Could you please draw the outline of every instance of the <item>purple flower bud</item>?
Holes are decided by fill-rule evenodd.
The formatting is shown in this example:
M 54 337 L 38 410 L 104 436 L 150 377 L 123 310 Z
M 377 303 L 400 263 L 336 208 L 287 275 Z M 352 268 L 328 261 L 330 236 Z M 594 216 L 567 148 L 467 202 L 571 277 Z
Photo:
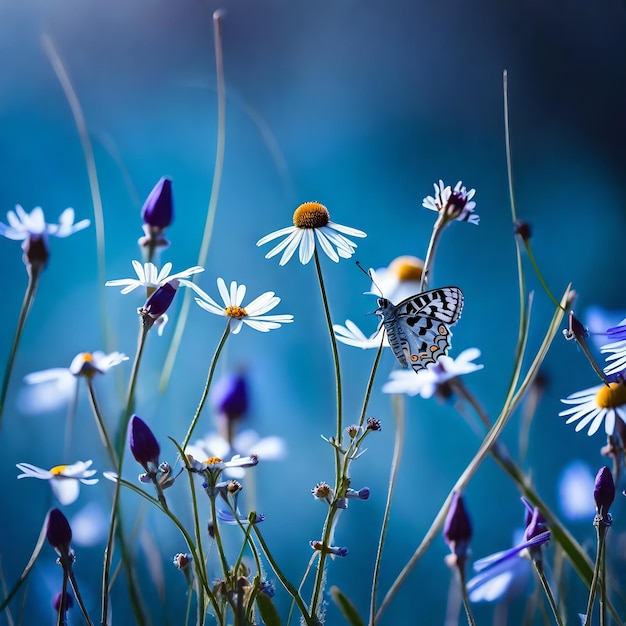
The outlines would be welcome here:
M 212 396 L 212 404 L 217 413 L 229 420 L 237 420 L 244 416 L 248 409 L 249 402 L 247 384 L 245 377 L 240 374 L 232 374 L 221 379 L 216 383 Z
M 456 552 L 461 545 L 467 547 L 472 535 L 472 528 L 470 520 L 465 508 L 463 499 L 461 495 L 456 492 L 453 495 L 451 504 L 444 526 L 444 537 L 453 552 Z
M 47 528 L 46 532 L 48 541 L 59 554 L 69 553 L 72 536 L 71 528 L 68 521 L 62 512 L 59 509 L 55 508 L 50 510 L 47 517 Z
M 74 600 L 72 596 L 69 592 L 66 592 L 65 595 L 64 607 L 64 611 L 73 608 L 74 604 Z M 53 598 L 52 605 L 57 614 L 61 606 L 62 592 L 58 592 Z
M 172 302 L 177 290 L 179 283 L 177 279 L 173 279 L 158 288 L 148 299 L 144 305 L 139 311 L 141 315 L 149 317 L 154 321 L 166 312 Z
M 604 465 L 598 472 L 596 476 L 594 490 L 594 498 L 596 505 L 597 517 L 602 521 L 610 523 L 609 509 L 614 500 L 616 491 L 612 474 L 609 468 Z
M 142 208 L 142 216 L 144 223 L 150 226 L 161 229 L 165 229 L 172 223 L 173 217 L 172 180 L 167 177 L 162 177 L 149 194 Z
M 143 466 L 147 473 L 152 473 L 156 472 L 159 462 L 160 447 L 158 442 L 150 429 L 142 419 L 134 414 L 131 421 L 130 446 L 132 454 L 139 464 Z

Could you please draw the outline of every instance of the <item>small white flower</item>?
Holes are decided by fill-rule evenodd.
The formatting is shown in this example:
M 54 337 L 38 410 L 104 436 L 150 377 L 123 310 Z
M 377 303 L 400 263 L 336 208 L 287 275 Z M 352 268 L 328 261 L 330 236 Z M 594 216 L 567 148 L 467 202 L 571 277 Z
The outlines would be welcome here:
M 16 205 L 16 212 L 8 211 L 7 216 L 8 226 L 0 221 L 0 235 L 13 240 L 23 240 L 33 237 L 49 235 L 64 238 L 89 226 L 90 221 L 86 218 L 75 224 L 74 219 L 75 214 L 73 208 L 68 208 L 61 213 L 58 224 L 46 223 L 42 207 L 36 207 L 28 214 L 21 205 Z
M 368 337 L 359 329 L 355 323 L 347 319 L 344 326 L 337 324 L 333 325 L 333 329 L 337 340 L 347 345 L 366 349 L 379 348 L 381 341 L 381 331 L 382 327 L 378 328 L 373 334 Z M 389 347 L 389 342 L 385 333 L 383 340 L 383 346 Z
M 93 462 L 91 459 L 87 461 L 80 461 L 70 465 L 62 465 L 56 466 L 48 470 L 26 463 L 19 463 L 15 466 L 24 473 L 18 475 L 18 479 L 30 477 L 49 481 L 53 492 L 62 505 L 68 505 L 76 501 L 79 495 L 79 482 L 88 485 L 96 484 L 99 480 L 91 478 L 97 471 L 89 469 Z
M 432 397 L 440 386 L 453 378 L 482 369 L 484 365 L 471 362 L 480 357 L 480 351 L 476 348 L 470 348 L 462 352 L 454 359 L 448 356 L 443 356 L 435 363 L 430 364 L 416 375 L 411 369 L 395 370 L 390 373 L 390 378 L 384 385 L 382 389 L 384 393 L 404 393 L 411 396 L 419 395 L 426 399 Z
M 445 186 L 441 178 L 439 182 L 434 184 L 435 196 L 427 196 L 423 201 L 422 206 L 430 210 L 432 210 L 444 215 L 450 220 L 467 221 L 475 225 L 479 224 L 479 216 L 473 211 L 476 204 L 472 199 L 475 194 L 475 188 L 467 191 L 460 180 L 455 186 L 453 191 L 450 186 Z
M 91 377 L 97 374 L 106 374 L 109 369 L 129 359 L 126 355 L 119 352 L 106 353 L 99 351 L 91 353 L 86 352 L 80 353 L 74 357 L 69 368 L 53 368 L 31 373 L 24 377 L 24 382 L 35 387 L 26 391 L 20 399 L 21 407 L 28 412 L 51 411 L 56 409 L 70 401 L 76 393 L 77 377 L 84 376 Z
M 307 202 L 300 205 L 293 214 L 293 226 L 284 228 L 266 235 L 255 244 L 259 246 L 284 236 L 283 240 L 266 254 L 264 258 L 270 258 L 283 252 L 279 265 L 283 267 L 290 259 L 298 248 L 300 262 L 305 265 L 311 260 L 316 246 L 315 238 L 324 252 L 332 261 L 338 262 L 340 258 L 350 258 L 358 245 L 343 235 L 348 235 L 352 237 L 367 237 L 365 232 L 332 222 L 326 207 L 318 202 Z
M 192 282 L 184 279 L 205 270 L 200 266 L 194 266 L 181 272 L 170 275 L 172 267 L 172 263 L 166 263 L 159 272 L 154 264 L 149 262 L 142 265 L 139 261 L 133 259 L 132 264 L 136 272 L 138 279 L 131 278 L 110 280 L 105 283 L 105 286 L 123 286 L 121 293 L 126 294 L 141 286 L 146 287 L 148 297 L 158 288 L 174 279 L 177 279 L 182 284 L 197 290 L 196 286 Z
M 202 308 L 213 314 L 230 317 L 231 332 L 235 334 L 239 333 L 244 323 L 252 328 L 261 332 L 267 332 L 273 329 L 279 328 L 281 324 L 293 322 L 293 315 L 264 315 L 280 303 L 280 298 L 276 297 L 274 292 L 265 292 L 251 302 L 245 307 L 241 306 L 246 293 L 246 285 L 238 285 L 236 281 L 232 281 L 228 290 L 224 281 L 220 276 L 217 280 L 217 286 L 224 303 L 221 307 L 207 294 L 196 287 L 196 292 L 200 294 L 201 298 L 195 298 L 196 303 Z
M 593 520 L 596 512 L 594 497 L 595 477 L 587 464 L 579 460 L 570 463 L 563 471 L 560 476 L 558 489 L 559 493 L 560 508 L 566 518 L 571 521 Z
M 616 424 L 616 416 L 626 423 L 626 385 L 622 380 L 618 382 L 611 382 L 608 386 L 603 384 L 575 393 L 560 401 L 566 404 L 570 404 L 574 406 L 559 413 L 559 416 L 569 416 L 566 423 L 578 422 L 575 428 L 576 433 L 590 425 L 587 435 L 591 436 L 596 433 L 604 421 L 606 435 L 613 435 Z

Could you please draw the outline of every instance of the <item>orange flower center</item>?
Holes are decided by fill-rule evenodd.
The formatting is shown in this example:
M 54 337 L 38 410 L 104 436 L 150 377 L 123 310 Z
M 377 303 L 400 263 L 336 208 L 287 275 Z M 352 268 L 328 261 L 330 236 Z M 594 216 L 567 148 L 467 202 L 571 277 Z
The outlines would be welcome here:
M 95 361 L 91 353 L 86 352 L 82 354 L 82 358 L 84 363 L 91 362 Z
M 304 229 L 313 229 L 322 227 L 328 224 L 330 217 L 328 210 L 325 206 L 317 202 L 307 202 L 300 205 L 295 211 L 293 217 L 293 223 L 297 228 Z
M 611 408 L 615 408 L 620 406 L 626 404 L 626 385 L 614 382 L 607 387 L 606 385 L 601 388 L 596 395 L 596 402 L 599 408 L 607 409 Z
M 203 462 L 207 465 L 214 465 L 224 462 L 218 457 L 209 457 Z
M 413 256 L 401 256 L 397 258 L 390 264 L 389 269 L 392 273 L 396 275 L 399 281 L 417 281 L 421 280 L 424 264 L 422 260 Z
M 59 465 L 54 467 L 49 470 L 53 475 L 57 476 L 62 475 L 62 474 L 68 466 L 66 465 Z
M 239 319 L 249 316 L 245 308 L 237 306 L 230 306 L 225 308 L 223 315 Z

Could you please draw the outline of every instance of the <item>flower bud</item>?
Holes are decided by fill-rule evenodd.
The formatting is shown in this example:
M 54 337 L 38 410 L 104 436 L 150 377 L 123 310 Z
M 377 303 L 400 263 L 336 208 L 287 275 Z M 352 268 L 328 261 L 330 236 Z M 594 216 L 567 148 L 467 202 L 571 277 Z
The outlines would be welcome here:
M 461 495 L 455 492 L 444 524 L 444 537 L 452 552 L 459 560 L 463 560 L 467 557 L 469 542 L 472 535 L 472 528 L 470 520 L 465 508 L 463 499 Z
M 142 208 L 142 218 L 145 224 L 158 229 L 165 229 L 172 223 L 173 217 L 172 180 L 167 177 L 162 177 L 149 194 Z
M 130 446 L 132 454 L 139 464 L 143 466 L 147 473 L 155 473 L 159 464 L 160 445 L 147 425 L 138 415 L 133 415 L 131 421 Z
M 594 490 L 594 498 L 596 505 L 597 519 L 610 525 L 611 517 L 608 511 L 614 500 L 616 491 L 612 474 L 609 468 L 605 466 L 598 471 L 596 476 Z
M 50 510 L 47 517 L 47 526 L 46 533 L 48 541 L 59 554 L 69 553 L 72 536 L 71 528 L 67 519 L 59 509 L 55 508 Z

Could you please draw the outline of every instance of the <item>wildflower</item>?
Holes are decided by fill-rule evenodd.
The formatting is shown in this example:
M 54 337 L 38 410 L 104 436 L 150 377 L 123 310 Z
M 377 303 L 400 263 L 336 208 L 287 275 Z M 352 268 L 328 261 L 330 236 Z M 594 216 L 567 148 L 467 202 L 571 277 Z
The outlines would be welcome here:
M 382 392 L 387 393 L 404 393 L 411 396 L 419 395 L 426 399 L 430 398 L 435 394 L 445 398 L 450 396 L 451 392 L 447 385 L 448 381 L 460 376 L 482 369 L 484 365 L 472 363 L 474 360 L 480 357 L 480 350 L 476 348 L 471 348 L 463 351 L 454 359 L 448 356 L 441 356 L 437 362 L 428 365 L 416 375 L 412 370 L 394 370 L 390 373 L 389 380 L 383 385 Z
M 581 461 L 574 461 L 567 466 L 562 473 L 559 482 L 559 498 L 561 510 L 566 518 L 572 521 L 576 521 L 584 519 L 589 519 L 595 512 L 595 507 L 593 498 L 594 482 L 594 477 L 587 464 Z
M 163 235 L 167 227 L 169 227 L 173 220 L 172 180 L 168 177 L 162 177 L 157 183 L 148 196 L 142 208 L 143 230 L 146 235 L 138 240 L 139 246 L 153 248 L 157 247 L 165 247 L 170 244 Z
M 380 295 L 393 303 L 397 304 L 421 291 L 421 282 L 424 265 L 424 261 L 416 257 L 406 255 L 398 257 L 392 261 L 388 267 L 375 270 L 370 269 L 369 273 L 372 280 L 372 286 L 368 295 Z
M 368 338 L 351 320 L 347 319 L 344 326 L 334 323 L 333 328 L 337 340 L 347 345 L 367 349 L 378 348 L 381 343 L 381 332 L 384 336 L 382 338 L 383 346 L 389 347 L 388 339 L 381 326 L 371 335 Z
M 212 405 L 214 409 L 220 417 L 228 422 L 237 421 L 245 415 L 248 409 L 249 402 L 247 384 L 246 378 L 241 374 L 232 374 L 222 378 L 216 382 L 212 389 L 211 396 Z
M 47 515 L 46 528 L 46 536 L 48 541 L 55 550 L 61 555 L 69 553 L 71 549 L 72 531 L 68 521 L 62 512 L 56 508 L 52 508 Z
M 306 264 L 311 260 L 315 247 L 315 236 L 324 253 L 333 261 L 338 262 L 340 258 L 349 258 L 353 256 L 357 245 L 344 235 L 362 238 L 367 234 L 359 230 L 332 222 L 327 207 L 317 202 L 307 202 L 300 205 L 293 214 L 293 226 L 281 229 L 271 233 L 261 238 L 256 245 L 261 246 L 280 237 L 286 236 L 283 240 L 266 254 L 264 258 L 271 258 L 284 250 L 279 265 L 283 266 L 288 262 L 298 247 L 300 263 Z
M 443 532 L 446 543 L 448 544 L 452 553 L 447 560 L 448 564 L 452 567 L 458 567 L 463 568 L 469 552 L 469 543 L 472 536 L 472 526 L 464 505 L 463 497 L 455 491 L 445 522 Z
M 366 423 L 366 429 L 369 431 L 380 431 L 382 430 L 381 425 L 381 421 L 375 418 L 369 417 L 371 418 L 367 418 Z
M 91 478 L 97 471 L 88 468 L 94 463 L 91 459 L 87 461 L 80 461 L 70 465 L 60 465 L 47 470 L 38 467 L 27 463 L 19 463 L 15 466 L 24 473 L 18 475 L 18 479 L 29 477 L 36 478 L 49 481 L 53 492 L 62 505 L 68 505 L 74 502 L 78 498 L 79 492 L 79 482 L 88 485 L 96 484 L 99 480 Z
M 450 186 L 445 186 L 441 178 L 439 182 L 434 184 L 435 196 L 427 196 L 423 201 L 422 206 L 430 210 L 436 211 L 447 221 L 467 221 L 473 224 L 479 225 L 479 216 L 473 212 L 476 204 L 472 199 L 475 194 L 475 188 L 467 191 L 460 180 L 455 186 L 453 191 Z
M 333 503 L 332 502 L 334 495 L 333 489 L 328 484 L 324 482 L 319 482 L 311 491 L 313 497 L 320 500 L 324 500 L 329 506 Z
M 133 259 L 132 264 L 138 278 L 136 279 L 131 278 L 110 280 L 105 283 L 105 286 L 123 286 L 121 294 L 127 294 L 142 286 L 146 288 L 146 296 L 150 297 L 158 288 L 175 279 L 182 285 L 196 289 L 198 288 L 191 281 L 185 280 L 190 276 L 204 271 L 204 268 L 200 266 L 193 266 L 183 271 L 170 275 L 172 264 L 168 261 L 159 272 L 153 263 L 149 262 L 142 265 L 139 261 Z
M 141 315 L 143 323 L 149 330 L 155 323 L 159 322 L 158 331 L 160 337 L 168 320 L 166 312 L 171 304 L 180 284 L 179 279 L 174 279 L 159 287 L 149 297 L 144 305 L 136 310 Z
M 613 435 L 616 425 L 616 417 L 626 422 L 626 386 L 622 378 L 615 378 L 608 386 L 603 384 L 573 394 L 560 401 L 564 403 L 574 405 L 570 408 L 560 412 L 558 416 L 569 416 L 566 423 L 578 422 L 575 429 L 577 433 L 590 424 L 588 435 L 594 435 L 604 421 L 606 435 Z
M 611 525 L 612 519 L 609 510 L 614 500 L 616 491 L 611 471 L 608 467 L 604 466 L 598 472 L 596 476 L 594 489 L 593 493 L 596 506 L 596 523 L 602 523 L 606 526 Z
M 36 207 L 28 214 L 20 205 L 16 205 L 16 212 L 8 211 L 7 216 L 8 226 L 0 221 L 0 235 L 12 240 L 23 241 L 22 246 L 24 253 L 24 261 L 27 266 L 35 266 L 40 269 L 44 267 L 49 257 L 48 244 L 48 236 L 54 236 L 64 238 L 87 227 L 91 222 L 86 219 L 74 224 L 74 210 L 70 207 L 61 213 L 58 224 L 46 223 L 43 211 L 40 207 Z
M 271 598 L 273 598 L 275 594 L 275 588 L 274 584 L 270 581 L 266 580 L 262 580 L 259 584 L 259 591 Z
M 350 488 L 347 491 L 344 497 L 348 499 L 356 499 L 364 501 L 369 499 L 371 491 L 369 487 L 364 487 L 358 490 Z
M 338 556 L 343 557 L 347 556 L 349 551 L 347 547 L 328 546 L 324 546 L 322 541 L 317 540 L 313 540 L 309 542 L 311 547 L 315 550 L 322 552 L 325 552 L 334 556 Z
M 279 328 L 281 324 L 293 322 L 293 315 L 264 315 L 279 304 L 280 298 L 276 297 L 274 292 L 266 292 L 255 299 L 245 307 L 241 307 L 246 291 L 246 285 L 238 285 L 236 281 L 231 282 L 229 292 L 224 281 L 220 276 L 217 280 L 218 289 L 225 305 L 221 307 L 207 294 L 196 288 L 201 297 L 195 299 L 198 305 L 212 314 L 230 317 L 230 329 L 233 334 L 239 333 L 244 323 L 252 328 L 261 332 L 268 332 L 272 329 Z
M 187 553 L 179 553 L 174 556 L 173 560 L 173 564 L 182 572 L 188 585 L 191 586 L 193 582 L 193 573 L 192 568 L 193 562 L 192 555 Z
M 68 368 L 53 368 L 31 373 L 24 377 L 24 382 L 29 385 L 36 385 L 37 389 L 27 393 L 23 403 L 28 411 L 38 412 L 44 410 L 53 410 L 72 399 L 76 392 L 77 378 L 83 376 L 91 379 L 97 374 L 105 374 L 113 367 L 129 359 L 126 355 L 119 352 L 106 353 L 99 351 L 93 352 L 82 352 L 76 355 Z
M 202 473 L 214 475 L 219 475 L 224 469 L 235 468 L 244 468 L 256 466 L 259 458 L 253 455 L 244 457 L 235 454 L 230 461 L 224 461 L 218 457 L 210 457 L 202 461 L 197 460 L 190 451 L 194 451 L 194 447 L 190 446 L 184 451 L 191 466 L 191 471 L 198 473 Z
M 236 525 L 240 523 L 246 526 L 250 521 L 249 517 L 239 513 L 235 516 L 231 510 L 217 509 L 217 517 L 220 522 L 230 525 Z M 251 523 L 256 524 L 260 523 L 265 520 L 265 515 L 255 513 Z

